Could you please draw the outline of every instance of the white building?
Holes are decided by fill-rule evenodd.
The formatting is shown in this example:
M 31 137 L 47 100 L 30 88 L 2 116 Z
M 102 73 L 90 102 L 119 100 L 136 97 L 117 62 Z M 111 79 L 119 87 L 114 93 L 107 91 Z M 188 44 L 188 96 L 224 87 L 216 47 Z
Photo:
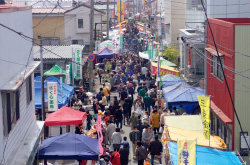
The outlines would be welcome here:
M 0 73 L 1 77 L 0 84 L 0 164 L 8 165 L 21 164 L 32 164 L 41 139 L 40 138 L 43 132 L 44 121 L 36 121 L 35 110 L 34 81 L 34 70 L 39 66 L 40 62 L 33 61 L 32 49 L 33 45 L 30 39 L 25 39 L 14 32 L 0 26 Z M 0 19 L 2 24 L 32 38 L 33 36 L 31 7 L 15 7 L 8 5 L 2 5 L 0 8 Z
M 82 4 L 75 8 L 67 11 L 68 12 L 65 12 L 64 20 L 65 24 L 65 40 L 68 41 L 64 43 L 67 45 L 68 44 L 76 44 L 85 45 L 85 50 L 83 51 L 88 51 L 88 48 L 90 44 L 90 10 L 91 10 L 89 6 Z M 96 30 L 98 31 L 102 31 L 102 24 L 101 26 L 102 20 L 102 14 L 104 14 L 105 13 L 99 10 L 95 9 L 94 10 L 94 30 L 95 28 L 95 23 L 96 25 Z M 93 37 L 95 36 L 95 32 L 92 33 L 94 33 Z

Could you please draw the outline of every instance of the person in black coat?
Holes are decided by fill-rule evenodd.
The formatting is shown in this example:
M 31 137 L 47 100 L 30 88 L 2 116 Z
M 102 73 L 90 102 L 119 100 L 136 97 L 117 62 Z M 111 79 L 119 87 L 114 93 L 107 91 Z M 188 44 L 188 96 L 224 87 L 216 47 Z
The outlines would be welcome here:
M 132 100 L 131 95 L 129 95 L 128 100 L 127 98 L 129 105 L 129 119 L 131 116 L 131 111 L 133 104 L 133 98 Z
M 122 128 L 122 121 L 123 117 L 122 112 L 122 107 L 120 106 L 118 106 L 118 109 L 115 114 L 115 121 L 117 128 L 119 125 L 120 122 L 120 128 Z
M 119 105 L 119 100 L 118 102 L 117 96 L 114 96 L 114 105 L 117 109 Z
M 151 142 L 149 147 L 149 151 L 151 155 L 151 165 L 154 165 L 154 158 L 156 155 L 159 159 L 159 164 L 162 164 L 161 155 L 162 155 L 162 151 L 163 147 L 162 144 L 158 139 L 158 135 L 155 135 L 155 141 Z
M 87 122 L 87 130 L 90 130 L 91 128 L 91 123 L 92 117 L 89 113 L 89 111 L 85 112 L 87 113 L 87 118 L 86 116 Z
M 121 165 L 128 165 L 129 155 L 129 149 L 128 148 L 129 144 L 127 143 L 125 143 L 123 149 L 122 147 L 119 151 L 120 155 L 120 159 Z
M 125 125 L 125 121 L 127 118 L 127 124 L 131 123 L 129 121 L 129 112 L 130 106 L 127 99 L 126 98 L 124 105 L 123 103 L 123 109 L 124 121 L 124 125 Z
M 113 102 L 111 102 L 109 107 L 110 115 L 113 115 L 114 116 L 117 108 L 115 107 Z

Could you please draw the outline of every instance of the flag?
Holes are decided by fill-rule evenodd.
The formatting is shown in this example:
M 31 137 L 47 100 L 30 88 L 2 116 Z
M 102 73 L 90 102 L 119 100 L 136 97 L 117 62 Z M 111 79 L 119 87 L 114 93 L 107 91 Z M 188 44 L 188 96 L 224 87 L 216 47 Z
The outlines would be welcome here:
M 209 134 L 210 120 L 210 109 L 209 111 L 210 103 L 210 98 L 207 96 L 197 96 L 198 98 L 199 103 L 201 110 L 202 122 L 204 130 L 204 134 L 203 132 L 205 139 L 209 139 L 210 133 Z
M 178 163 L 176 164 L 181 165 L 195 165 L 196 161 L 196 141 L 192 140 L 181 140 L 177 141 L 178 158 Z

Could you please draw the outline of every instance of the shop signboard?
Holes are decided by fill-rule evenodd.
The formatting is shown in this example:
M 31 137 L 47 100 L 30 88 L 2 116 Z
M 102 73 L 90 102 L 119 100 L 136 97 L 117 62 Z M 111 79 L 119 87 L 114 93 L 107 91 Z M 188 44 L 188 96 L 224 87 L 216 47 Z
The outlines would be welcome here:
M 48 102 L 48 111 L 50 112 L 57 111 L 58 109 L 58 93 L 57 86 L 57 82 L 47 82 L 47 86 Z
M 178 165 L 195 165 L 196 159 L 196 141 L 192 140 L 178 140 L 177 142 L 178 158 Z
M 203 122 L 204 134 L 203 132 L 205 139 L 209 140 L 210 132 L 209 133 L 210 125 L 210 109 L 209 111 L 210 103 L 210 98 L 207 96 L 196 96 L 198 97 L 199 105 L 201 110 L 202 124 Z
M 71 84 L 71 78 L 70 69 L 70 65 L 66 65 L 66 74 L 65 83 L 67 84 Z
M 74 61 L 73 64 L 74 62 L 73 67 L 74 65 L 73 69 L 74 68 L 73 70 L 73 74 L 76 79 L 82 79 L 82 47 L 77 45 L 73 45 L 73 51 L 72 51 L 73 53 L 72 57 Z

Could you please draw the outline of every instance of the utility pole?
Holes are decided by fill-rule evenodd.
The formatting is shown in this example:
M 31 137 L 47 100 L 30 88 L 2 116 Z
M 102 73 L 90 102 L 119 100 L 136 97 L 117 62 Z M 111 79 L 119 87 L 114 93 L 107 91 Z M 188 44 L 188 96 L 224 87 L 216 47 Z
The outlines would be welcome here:
M 44 102 L 44 83 L 42 83 L 43 79 L 43 53 L 42 44 L 40 44 L 40 61 L 41 61 L 40 65 L 40 69 L 41 83 L 42 96 L 41 99 L 42 99 L 41 102 L 42 103 L 41 106 L 42 104 L 41 109 L 42 121 L 45 121 L 45 117 L 46 117 L 45 113 Z
M 109 38 L 109 0 L 107 0 L 107 41 Z
M 93 32 L 94 16 L 94 0 L 91 0 L 91 4 L 90 19 L 90 52 L 92 55 L 93 51 Z M 89 87 L 90 91 L 93 91 L 93 61 L 89 61 Z

